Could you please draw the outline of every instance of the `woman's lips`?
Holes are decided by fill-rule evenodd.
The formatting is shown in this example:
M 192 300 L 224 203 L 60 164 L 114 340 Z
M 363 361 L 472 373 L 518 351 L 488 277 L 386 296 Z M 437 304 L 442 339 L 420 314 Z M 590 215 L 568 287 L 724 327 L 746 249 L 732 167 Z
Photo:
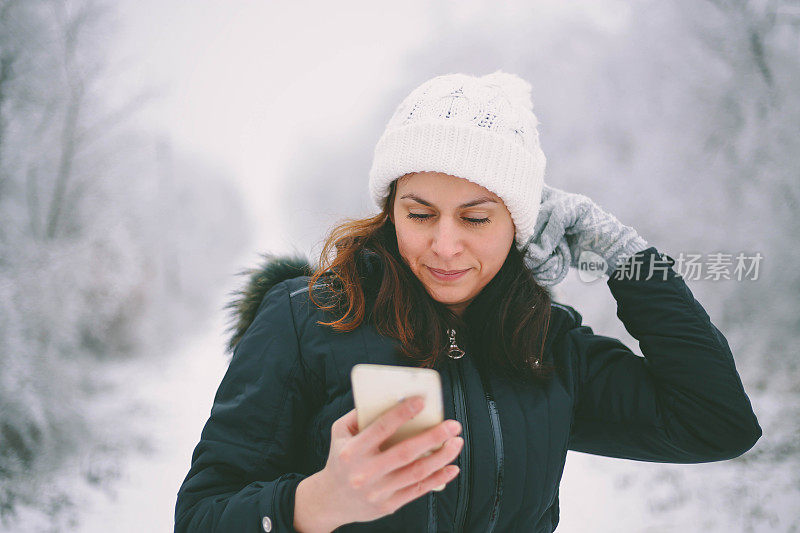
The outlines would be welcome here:
M 469 269 L 457 271 L 447 271 L 435 269 L 427 267 L 433 276 L 437 279 L 443 281 L 450 281 L 455 280 L 460 278 L 469 271 Z

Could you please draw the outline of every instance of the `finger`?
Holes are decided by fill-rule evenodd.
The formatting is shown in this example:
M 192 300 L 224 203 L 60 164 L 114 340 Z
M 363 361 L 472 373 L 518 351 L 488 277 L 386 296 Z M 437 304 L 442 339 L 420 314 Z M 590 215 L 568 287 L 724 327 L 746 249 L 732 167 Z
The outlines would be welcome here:
M 393 508 L 398 508 L 436 488 L 453 480 L 459 474 L 459 467 L 455 465 L 449 465 L 438 470 L 423 480 L 412 484 L 396 492 L 387 503 Z
M 453 461 L 459 454 L 463 448 L 463 438 L 455 437 L 450 439 L 438 450 L 427 456 L 422 457 L 403 467 L 393 471 L 384 477 L 379 490 L 384 491 L 389 494 L 395 492 L 427 478 Z
M 341 438 L 354 436 L 358 433 L 357 412 L 355 408 L 354 408 L 338 419 L 332 424 L 332 437 Z
M 415 436 L 406 439 L 394 445 L 378 455 L 370 466 L 376 474 L 380 476 L 409 464 L 416 460 L 424 453 L 442 445 L 446 441 L 461 432 L 461 424 L 454 420 L 447 420 Z
M 352 446 L 355 448 L 356 453 L 361 453 L 378 448 L 380 444 L 396 432 L 396 431 L 402 424 L 411 419 L 420 412 L 424 403 L 424 399 L 418 396 L 414 396 L 405 399 L 397 405 L 389 409 L 366 427 L 362 429 L 358 435 L 354 438 Z

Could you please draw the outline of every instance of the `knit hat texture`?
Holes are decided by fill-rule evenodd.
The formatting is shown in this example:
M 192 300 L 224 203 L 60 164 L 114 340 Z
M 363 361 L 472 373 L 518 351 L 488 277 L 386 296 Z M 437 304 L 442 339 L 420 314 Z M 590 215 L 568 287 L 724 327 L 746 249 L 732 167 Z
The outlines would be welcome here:
M 434 171 L 466 179 L 484 187 L 500 197 L 508 208 L 515 226 L 517 247 L 522 251 L 533 234 L 540 206 L 546 160 L 540 146 L 537 127 L 539 123 L 533 112 L 530 83 L 515 75 L 498 70 L 493 73 L 478 77 L 461 73 L 446 74 L 432 78 L 413 90 L 396 108 L 375 148 L 369 179 L 370 195 L 379 209 L 388 195 L 392 181 L 408 173 Z

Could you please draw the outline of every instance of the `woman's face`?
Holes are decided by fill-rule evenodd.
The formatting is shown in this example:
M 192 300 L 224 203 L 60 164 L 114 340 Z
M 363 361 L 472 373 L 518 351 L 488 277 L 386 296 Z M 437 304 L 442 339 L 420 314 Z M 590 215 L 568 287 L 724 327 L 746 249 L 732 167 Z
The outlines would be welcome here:
M 420 172 L 401 177 L 398 181 L 392 215 L 392 220 L 395 226 L 400 254 L 434 299 L 444 304 L 459 315 L 490 281 L 501 268 L 514 241 L 515 228 L 509 212 L 500 197 L 483 187 L 465 179 L 438 172 Z M 457 271 L 461 273 L 447 275 L 447 271 Z

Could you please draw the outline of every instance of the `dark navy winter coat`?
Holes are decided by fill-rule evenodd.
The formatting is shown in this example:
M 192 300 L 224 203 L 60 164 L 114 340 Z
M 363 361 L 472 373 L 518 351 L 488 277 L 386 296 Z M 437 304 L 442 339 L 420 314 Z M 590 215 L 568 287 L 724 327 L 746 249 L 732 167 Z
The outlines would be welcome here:
M 554 302 L 544 353 L 559 369 L 547 386 L 523 386 L 477 364 L 465 332 L 456 332 L 466 356 L 440 363 L 446 416 L 462 422 L 464 446 L 456 461 L 461 473 L 441 492 L 430 492 L 377 521 L 347 524 L 336 531 L 415 532 L 553 532 L 559 520 L 558 488 L 568 450 L 642 461 L 696 463 L 733 459 L 751 448 L 762 433 L 737 371 L 727 341 L 672 267 L 666 269 L 667 279 L 657 270 L 651 278 L 606 280 L 618 307 L 617 314 L 629 333 L 638 340 L 645 359 L 636 355 L 618 339 L 595 334 L 574 308 Z M 315 323 L 333 318 L 309 302 L 307 276 L 281 273 L 259 286 L 266 293 L 246 332 L 237 344 L 177 498 L 175 532 L 226 532 L 292 531 L 295 488 L 301 480 L 324 467 L 329 449 L 332 423 L 354 407 L 349 371 L 357 363 L 412 365 L 397 352 L 397 341 L 382 336 L 367 322 L 351 333 L 339 333 Z M 652 247 L 636 254 L 645 273 L 658 259 L 672 261 Z

